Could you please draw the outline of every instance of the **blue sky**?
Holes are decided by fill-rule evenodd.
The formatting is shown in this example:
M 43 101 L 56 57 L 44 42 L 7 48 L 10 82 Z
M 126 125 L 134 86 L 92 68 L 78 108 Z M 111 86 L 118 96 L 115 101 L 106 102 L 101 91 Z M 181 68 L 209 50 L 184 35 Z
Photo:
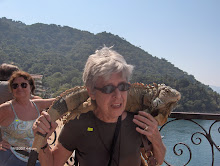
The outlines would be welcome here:
M 17 21 L 21 21 L 28 25 L 36 23 L 55 24 L 63 26 L 69 26 L 81 30 L 89 31 L 94 34 L 105 31 L 124 38 L 132 44 L 140 47 L 152 55 L 157 57 L 166 59 L 177 67 L 189 74 L 194 75 L 197 80 L 207 85 L 220 86 L 220 1 L 218 0 L 141 0 L 63 0 L 39 0 L 35 1 L 27 0 L 0 0 L 0 17 L 5 17 Z

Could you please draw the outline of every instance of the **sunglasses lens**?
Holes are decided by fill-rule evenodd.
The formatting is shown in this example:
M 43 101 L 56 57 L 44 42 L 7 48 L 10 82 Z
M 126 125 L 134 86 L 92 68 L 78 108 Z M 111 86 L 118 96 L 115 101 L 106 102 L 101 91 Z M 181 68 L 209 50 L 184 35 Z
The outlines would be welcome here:
M 12 88 L 15 89 L 17 89 L 19 85 L 17 83 L 13 83 L 15 84 L 12 84 Z
M 130 84 L 126 83 L 122 83 L 120 84 L 116 87 L 112 85 L 108 85 L 103 87 L 104 88 L 99 88 L 95 87 L 95 89 L 99 90 L 103 93 L 108 94 L 112 93 L 117 87 L 120 91 L 125 91 L 129 90 L 130 86 Z
M 109 94 L 113 92 L 113 91 L 117 88 L 112 85 L 106 85 L 108 86 L 104 86 L 102 90 L 103 93 Z
M 27 88 L 27 83 L 21 83 L 21 87 L 23 88 Z
M 19 84 L 15 83 L 13 85 L 12 83 L 12 88 L 15 89 L 17 89 L 19 86 Z M 22 83 L 20 84 L 22 88 L 27 88 L 27 83 Z
M 118 89 L 121 91 L 125 91 L 129 90 L 130 86 L 130 84 L 126 83 L 122 83 L 118 85 Z

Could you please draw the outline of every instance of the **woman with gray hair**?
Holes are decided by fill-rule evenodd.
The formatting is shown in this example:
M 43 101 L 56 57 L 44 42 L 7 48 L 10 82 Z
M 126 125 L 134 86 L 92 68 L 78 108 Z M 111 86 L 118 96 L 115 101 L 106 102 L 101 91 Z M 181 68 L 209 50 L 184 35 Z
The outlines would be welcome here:
M 141 162 L 140 151 L 149 140 L 152 144 L 154 157 L 158 164 L 162 164 L 165 156 L 166 149 L 162 141 L 161 136 L 158 130 L 158 125 L 156 120 L 151 115 L 141 111 L 136 115 L 125 111 L 127 99 L 127 92 L 131 86 L 128 82 L 132 74 L 133 66 L 126 63 L 125 58 L 110 48 L 104 47 L 88 58 L 83 75 L 83 80 L 89 95 L 96 103 L 97 107 L 94 111 L 90 111 L 81 115 L 79 119 L 70 120 L 63 128 L 59 137 L 57 145 L 51 150 L 48 146 L 44 146 L 43 150 L 40 150 L 39 155 L 40 162 L 42 166 L 47 165 L 54 165 L 59 166 L 64 165 L 74 150 L 80 166 L 140 166 Z M 40 116 L 33 126 L 34 133 L 39 132 L 43 134 L 48 133 L 48 137 L 54 130 L 56 126 L 56 123 L 48 124 L 51 120 L 49 114 L 43 111 L 42 116 Z M 148 139 L 143 139 L 143 135 L 147 138 Z M 144 129 L 148 125 L 148 130 Z M 47 145 L 46 140 L 44 145 Z

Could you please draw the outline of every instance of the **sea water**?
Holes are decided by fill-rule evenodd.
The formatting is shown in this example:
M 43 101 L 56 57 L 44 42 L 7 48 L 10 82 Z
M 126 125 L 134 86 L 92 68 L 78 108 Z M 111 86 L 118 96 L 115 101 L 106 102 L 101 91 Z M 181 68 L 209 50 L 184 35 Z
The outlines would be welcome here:
M 187 164 L 187 166 L 212 166 L 212 147 L 210 143 L 206 137 L 210 129 L 210 134 L 212 139 L 216 145 L 220 146 L 220 122 L 214 123 L 213 125 L 214 120 L 194 120 L 198 125 L 193 122 L 186 120 L 176 120 L 166 124 L 160 131 L 163 138 L 163 141 L 167 149 L 165 160 L 167 162 L 171 165 L 176 166 L 182 166 Z M 213 145 L 214 161 L 214 166 L 220 166 L 220 152 Z M 166 166 L 165 162 L 162 166 Z M 172 118 L 168 121 L 173 120 Z M 202 126 L 204 129 L 203 131 Z

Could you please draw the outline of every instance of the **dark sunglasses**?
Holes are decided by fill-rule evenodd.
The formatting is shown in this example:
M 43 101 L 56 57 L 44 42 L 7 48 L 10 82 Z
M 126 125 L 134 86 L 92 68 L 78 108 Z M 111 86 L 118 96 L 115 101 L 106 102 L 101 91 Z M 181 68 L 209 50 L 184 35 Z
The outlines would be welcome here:
M 107 85 L 102 88 L 99 88 L 95 87 L 95 89 L 96 89 L 102 92 L 102 93 L 109 94 L 113 92 L 117 88 L 121 91 L 128 91 L 131 85 L 127 83 L 119 83 L 117 87 L 113 85 Z
M 19 86 L 19 84 L 17 83 L 13 83 L 12 86 L 13 89 L 17 89 Z M 22 83 L 20 84 L 22 88 L 27 88 L 27 83 Z

